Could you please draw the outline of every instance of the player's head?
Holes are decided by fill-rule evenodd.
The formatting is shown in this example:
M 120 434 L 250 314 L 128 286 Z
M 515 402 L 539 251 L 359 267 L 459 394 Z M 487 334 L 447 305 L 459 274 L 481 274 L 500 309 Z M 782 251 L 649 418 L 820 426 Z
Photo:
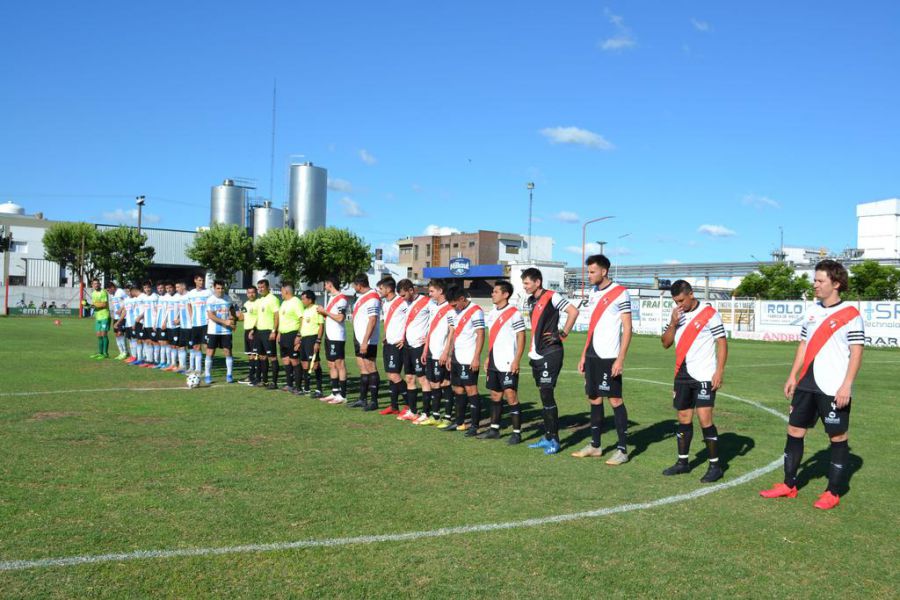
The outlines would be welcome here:
M 205 280 L 205 274 L 198 273 L 193 276 L 193 280 L 196 288 L 199 289 L 203 287 Z
M 428 287 L 429 291 L 429 297 L 440 304 L 446 301 L 446 295 L 447 286 L 444 281 L 438 279 L 434 279 L 429 281 Z
M 263 296 L 269 293 L 270 288 L 270 284 L 269 280 L 264 278 L 257 281 L 258 293 Z
M 358 293 L 364 292 L 370 289 L 368 276 L 364 273 L 361 273 L 353 278 L 352 285 L 353 289 Z
M 224 292 L 225 286 L 225 282 L 222 280 L 215 280 L 213 283 L 213 288 L 214 294 L 218 297 L 222 297 Z
M 184 294 L 186 290 L 186 286 L 184 281 L 180 280 L 176 282 L 175 283 L 175 287 L 176 293 L 180 294 Z
M 156 288 L 157 294 L 162 295 L 165 293 L 165 284 L 161 281 L 156 284 Z
M 587 269 L 587 276 L 588 280 L 591 285 L 597 285 L 603 281 L 608 274 L 611 262 L 604 254 L 596 254 L 588 257 L 585 262 Z
M 249 287 L 248 285 L 246 292 L 247 292 L 247 296 L 249 301 L 255 300 L 257 296 L 257 290 L 256 286 L 252 285 L 250 285 Z
M 326 291 L 331 294 L 335 294 L 339 292 L 340 288 L 340 281 L 338 277 L 334 276 L 328 276 L 323 281 L 323 286 Z
M 294 285 L 289 282 L 282 282 L 281 289 L 282 294 L 282 298 L 285 300 L 292 298 L 294 295 Z
M 693 308 L 694 302 L 694 296 L 693 289 L 690 283 L 684 280 L 679 279 L 672 283 L 670 291 L 673 301 L 679 308 L 686 312 Z
M 814 291 L 816 298 L 825 299 L 836 293 L 839 294 L 843 292 L 847 289 L 849 281 L 848 271 L 842 264 L 834 260 L 827 259 L 817 263 L 815 267 L 815 272 L 813 284 Z
M 316 293 L 312 290 L 308 289 L 303 291 L 300 295 L 301 303 L 305 306 L 310 306 L 315 303 Z
M 99 291 L 101 288 L 99 279 L 95 278 L 91 280 L 91 286 L 95 291 Z
M 412 301 L 417 295 L 415 287 L 411 280 L 404 278 L 397 283 L 397 292 L 405 301 Z
M 378 282 L 378 289 L 380 294 L 384 297 L 390 296 L 395 293 L 396 289 L 396 281 L 391 277 L 389 276 L 384 278 Z
M 113 293 L 116 291 L 117 287 L 115 283 L 111 280 L 106 283 L 106 288 L 109 292 Z
M 462 310 L 468 303 L 468 292 L 461 286 L 451 286 L 446 292 L 446 300 L 457 310 Z
M 539 269 L 532 267 L 522 271 L 521 276 L 526 293 L 533 294 L 542 287 L 542 274 Z
M 175 289 L 175 285 L 173 281 L 169 280 L 165 282 L 165 292 L 170 295 L 174 293 Z
M 513 287 L 510 282 L 503 280 L 497 280 L 492 288 L 491 297 L 492 302 L 496 305 L 505 305 L 509 300 L 513 293 Z
M 145 280 L 142 284 L 142 288 L 144 293 L 148 295 L 152 293 L 152 282 L 149 280 Z

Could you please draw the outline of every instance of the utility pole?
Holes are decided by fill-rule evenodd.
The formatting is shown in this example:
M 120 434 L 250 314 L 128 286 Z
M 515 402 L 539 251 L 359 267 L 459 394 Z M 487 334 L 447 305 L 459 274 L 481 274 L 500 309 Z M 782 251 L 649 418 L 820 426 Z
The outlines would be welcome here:
M 136 197 L 136 203 L 138 212 L 137 219 L 137 230 L 138 234 L 141 234 L 142 209 L 145 203 L 145 195 L 141 195 Z
M 531 263 L 532 223 L 533 192 L 535 186 L 534 182 L 528 182 L 526 186 L 529 192 L 528 226 L 527 245 L 527 261 Z

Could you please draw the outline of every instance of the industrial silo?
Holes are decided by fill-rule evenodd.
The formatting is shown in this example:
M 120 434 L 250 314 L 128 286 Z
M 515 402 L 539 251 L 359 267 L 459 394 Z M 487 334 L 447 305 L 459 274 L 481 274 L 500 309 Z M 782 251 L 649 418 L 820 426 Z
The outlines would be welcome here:
M 289 203 L 288 202 L 290 225 L 300 234 L 326 225 L 327 177 L 327 170 L 308 163 L 292 164 L 290 170 Z
M 270 201 L 265 201 L 262 206 L 257 206 L 252 209 L 252 220 L 254 241 L 269 231 L 275 229 L 283 228 L 285 224 L 285 218 L 284 209 L 272 207 Z M 270 286 L 274 289 L 278 289 L 280 279 L 266 271 L 254 270 L 252 283 L 254 284 L 264 278 L 269 278 Z
M 211 187 L 211 202 L 210 225 L 219 224 L 236 224 L 246 228 L 246 208 L 247 188 L 237 185 L 231 179 L 227 179 L 220 185 Z

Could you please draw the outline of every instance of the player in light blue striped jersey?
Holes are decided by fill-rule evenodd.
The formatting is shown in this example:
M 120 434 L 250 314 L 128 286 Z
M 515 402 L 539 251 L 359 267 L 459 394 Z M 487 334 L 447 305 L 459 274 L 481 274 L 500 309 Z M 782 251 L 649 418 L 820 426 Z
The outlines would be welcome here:
M 232 304 L 229 298 L 224 295 L 225 283 L 220 280 L 216 280 L 213 285 L 213 295 L 209 297 L 206 303 L 206 313 L 208 317 L 207 334 L 207 346 L 205 366 L 205 382 L 208 384 L 212 383 L 211 374 L 211 367 L 217 348 L 222 348 L 226 360 L 227 374 L 226 379 L 227 383 L 234 383 L 233 370 L 232 342 L 235 323 L 235 319 L 232 313 Z

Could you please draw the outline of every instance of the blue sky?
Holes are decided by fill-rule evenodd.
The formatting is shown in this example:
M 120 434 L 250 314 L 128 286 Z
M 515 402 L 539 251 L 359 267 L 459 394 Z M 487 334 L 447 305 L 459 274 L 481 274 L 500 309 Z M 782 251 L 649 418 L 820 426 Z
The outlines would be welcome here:
M 6 25 L 0 44 L 0 201 L 13 200 L 52 219 L 127 220 L 136 194 L 147 195 L 146 221 L 161 227 L 191 228 L 208 223 L 209 187 L 228 177 L 256 178 L 263 196 L 269 195 L 272 83 L 279 82 L 274 199 L 280 204 L 286 196 L 286 164 L 297 154 L 330 170 L 328 224 L 349 227 L 386 250 L 397 237 L 422 233 L 429 226 L 523 232 L 527 229 L 527 181 L 535 181 L 533 233 L 556 238 L 555 259 L 578 263 L 582 220 L 612 214 L 616 219 L 589 226 L 588 240 L 607 240 L 607 251 L 622 264 L 763 259 L 778 243 L 778 226 L 784 226 L 786 244 L 842 248 L 856 244 L 855 203 L 900 195 L 900 113 L 897 109 L 900 2 L 773 2 L 522 2 L 146 3 L 4 3 L 0 17 Z

